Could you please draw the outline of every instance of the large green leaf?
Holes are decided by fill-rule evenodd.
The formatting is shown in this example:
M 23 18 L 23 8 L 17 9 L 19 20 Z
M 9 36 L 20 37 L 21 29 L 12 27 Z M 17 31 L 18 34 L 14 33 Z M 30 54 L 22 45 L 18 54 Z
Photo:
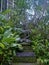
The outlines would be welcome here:
M 5 47 L 6 46 L 2 43 L 0 43 L 0 48 L 4 49 Z
M 7 37 L 5 38 L 10 37 L 11 33 L 12 34 L 11 30 L 13 29 L 11 27 L 10 29 L 5 31 L 4 33 L 4 37 Z
M 2 40 L 3 43 L 13 43 L 15 40 L 16 39 L 11 37 L 7 38 L 5 36 Z

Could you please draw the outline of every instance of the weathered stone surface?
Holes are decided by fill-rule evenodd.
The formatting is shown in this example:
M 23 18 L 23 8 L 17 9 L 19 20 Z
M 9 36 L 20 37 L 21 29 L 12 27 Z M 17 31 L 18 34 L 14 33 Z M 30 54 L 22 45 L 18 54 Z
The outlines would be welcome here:
M 21 63 L 35 63 L 36 61 L 36 57 L 31 57 L 33 56 L 29 57 L 20 57 L 16 56 L 15 58 L 14 56 L 13 62 L 16 63 L 14 62 Z
M 21 39 L 18 41 L 22 42 L 31 43 L 31 40 L 27 39 L 23 38 L 25 39 Z
M 32 44 L 24 42 L 23 43 L 19 43 L 24 46 L 28 46 L 29 45 L 30 46 Z
M 33 52 L 32 47 L 28 45 L 29 46 L 25 45 L 27 46 L 23 45 L 23 51 L 26 52 Z
M 20 57 L 25 57 L 26 56 L 27 57 L 32 56 L 32 57 L 36 55 L 32 52 L 21 52 L 20 54 L 18 51 L 16 55 L 19 57 L 22 56 Z
M 13 65 L 36 65 L 36 63 L 13 63 Z

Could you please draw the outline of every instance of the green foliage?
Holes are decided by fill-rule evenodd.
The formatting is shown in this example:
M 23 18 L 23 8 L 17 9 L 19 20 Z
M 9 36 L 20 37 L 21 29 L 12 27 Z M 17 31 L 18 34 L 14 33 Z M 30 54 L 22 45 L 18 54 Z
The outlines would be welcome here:
M 15 56 L 17 51 L 22 51 L 23 49 L 22 45 L 20 44 L 18 44 L 18 42 L 20 38 L 19 34 L 22 33 L 19 31 L 23 30 L 21 28 L 22 26 L 20 24 L 20 20 L 22 22 L 27 21 L 29 21 L 25 19 L 27 15 L 29 16 L 27 17 L 31 16 L 27 14 L 26 16 L 26 9 L 29 8 L 30 10 L 30 6 L 32 10 L 32 6 L 35 6 L 33 5 L 35 4 L 31 5 L 33 4 L 31 2 L 33 1 L 29 0 L 31 1 L 28 0 L 27 0 L 29 4 L 27 4 L 26 0 L 15 0 L 14 4 L 15 2 L 15 8 L 9 10 L 9 9 L 5 11 L 0 13 L 0 58 L 4 57 L 2 58 L 4 59 L 0 59 L 2 63 L 3 62 L 11 62 L 11 58 L 12 60 L 14 55 Z M 49 14 L 49 7 L 47 7 L 47 11 L 46 9 L 43 8 L 46 8 L 38 5 L 34 7 L 33 7 L 33 8 L 35 12 L 35 15 L 37 12 L 37 16 L 40 15 L 40 16 L 39 20 L 40 19 L 37 23 L 37 27 L 29 23 L 29 29 L 30 27 L 31 33 L 30 35 L 29 35 L 32 42 L 32 47 L 34 52 L 35 52 L 37 60 L 37 63 L 41 63 L 47 65 L 49 65 L 49 21 L 48 23 L 49 19 L 49 16 L 48 16 L 40 17 L 43 16 L 42 12 L 43 13 L 45 14 L 45 10 L 44 12 L 45 9 L 47 14 L 48 12 Z M 33 19 L 31 20 L 34 20 L 33 22 L 36 20 L 35 18 L 35 20 Z M 28 24 L 26 24 L 27 25 L 28 27 Z M 36 18 L 36 14 L 35 17 Z
M 32 41 L 32 46 L 33 50 L 35 53 L 36 54 L 37 62 L 40 64 L 48 65 L 49 63 L 49 38 L 48 37 L 49 33 L 46 31 L 49 31 L 48 29 L 48 25 L 46 26 L 45 24 L 43 28 L 43 26 L 44 22 L 43 24 L 41 21 L 42 25 L 40 24 L 37 25 L 42 27 L 34 28 L 32 31 L 31 37 Z M 47 33 L 46 34 L 46 32 L 47 32 Z
M 26 8 L 27 7 L 26 2 L 25 0 L 21 0 L 20 2 L 20 0 L 16 0 L 16 2 L 15 2 L 19 9 L 20 8 L 24 8 L 25 7 Z
M 15 55 L 16 57 L 16 52 L 18 51 L 22 51 L 23 49 L 22 45 L 20 44 L 18 44 L 18 42 L 20 38 L 19 34 L 21 33 L 19 29 L 15 30 L 17 29 L 15 28 L 19 26 L 21 30 L 20 22 L 20 18 L 21 20 L 23 16 L 24 19 L 24 13 L 26 12 L 24 12 L 27 6 L 26 3 L 26 1 L 24 0 L 19 1 L 21 0 L 15 0 L 15 4 L 16 8 L 15 9 L 11 9 L 5 10 L 5 11 L 0 13 L 0 58 L 3 58 L 1 59 L 0 60 L 1 63 L 7 62 L 10 63 L 11 62 L 11 58 L 12 60 Z M 17 1 L 17 2 L 16 3 L 16 1 Z M 22 12 L 23 12 L 23 13 L 22 14 Z M 20 17 L 20 15 L 21 15 L 21 16 Z M 6 65 L 7 65 L 7 64 L 6 63 Z
M 15 28 L 13 24 L 13 18 L 12 20 L 10 19 L 6 19 L 6 15 L 4 15 L 10 12 L 7 10 L 3 12 L 2 11 L 0 18 L 0 26 L 1 24 L 0 29 L 0 58 L 3 58 L 1 59 L 0 60 L 1 63 L 7 63 L 5 62 L 11 63 L 11 59 L 12 60 L 15 55 L 16 57 L 16 53 L 18 50 L 22 51 L 23 49 L 22 45 L 20 44 L 18 44 L 18 42 L 20 38 L 19 34 L 17 30 L 15 30 Z M 3 56 L 2 57 L 2 55 L 3 55 Z
M 42 7 L 40 6 L 36 6 L 36 10 L 39 11 L 43 10 L 42 9 Z

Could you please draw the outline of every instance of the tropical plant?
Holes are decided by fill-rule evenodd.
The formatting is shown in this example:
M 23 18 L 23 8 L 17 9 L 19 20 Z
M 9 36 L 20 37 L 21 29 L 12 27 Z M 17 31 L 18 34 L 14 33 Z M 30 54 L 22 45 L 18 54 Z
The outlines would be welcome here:
M 15 27 L 12 26 L 12 24 L 10 22 L 13 22 L 8 19 L 7 19 L 4 13 L 1 13 L 1 16 L 0 16 L 0 24 L 1 26 L 0 26 L 0 64 L 4 65 L 3 64 L 6 64 L 7 65 L 7 64 L 10 64 L 11 62 L 12 61 L 14 56 L 16 56 L 17 51 L 22 51 L 23 49 L 22 45 L 21 44 L 18 44 L 18 41 L 20 40 L 19 32 L 17 30 L 15 30 Z M 5 12 L 8 13 L 8 11 Z M 10 23 L 10 24 L 9 23 Z M 11 24 L 11 25 L 10 25 Z
M 37 60 L 38 63 L 42 65 L 42 64 L 47 65 L 49 64 L 49 49 L 48 51 L 49 47 L 49 40 L 47 36 L 48 36 L 48 32 L 49 30 L 46 28 L 48 28 L 48 24 L 47 27 L 45 24 L 43 29 L 43 26 L 42 26 L 43 24 L 41 21 L 42 25 L 37 25 L 42 27 L 39 27 L 41 28 L 37 27 L 39 28 L 34 28 L 32 31 L 32 35 L 31 33 L 32 37 L 31 35 L 32 43 L 32 47 L 34 52 L 35 52 Z M 46 32 L 47 32 L 47 33 L 46 34 Z

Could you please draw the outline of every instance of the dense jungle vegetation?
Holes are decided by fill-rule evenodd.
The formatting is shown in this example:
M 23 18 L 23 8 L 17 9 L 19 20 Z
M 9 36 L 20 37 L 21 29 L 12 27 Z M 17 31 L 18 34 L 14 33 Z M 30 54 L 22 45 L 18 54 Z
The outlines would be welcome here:
M 20 44 L 25 40 L 26 43 L 28 43 L 26 42 L 31 43 L 32 51 L 33 52 L 35 53 L 36 59 L 37 64 L 42 65 L 49 65 L 49 0 L 15 0 L 14 4 L 15 2 L 15 7 L 10 9 L 10 8 L 4 11 L 0 12 L 0 64 L 3 65 L 4 65 L 4 63 L 12 64 L 11 63 L 12 61 L 14 56 L 16 56 L 16 54 L 18 51 L 21 52 L 23 51 L 23 46 Z M 24 32 L 26 34 L 27 32 L 27 35 L 22 36 L 25 38 L 22 40 L 21 41 L 22 32 Z M 26 38 L 27 36 L 27 40 Z M 25 32 L 26 30 L 26 33 Z

